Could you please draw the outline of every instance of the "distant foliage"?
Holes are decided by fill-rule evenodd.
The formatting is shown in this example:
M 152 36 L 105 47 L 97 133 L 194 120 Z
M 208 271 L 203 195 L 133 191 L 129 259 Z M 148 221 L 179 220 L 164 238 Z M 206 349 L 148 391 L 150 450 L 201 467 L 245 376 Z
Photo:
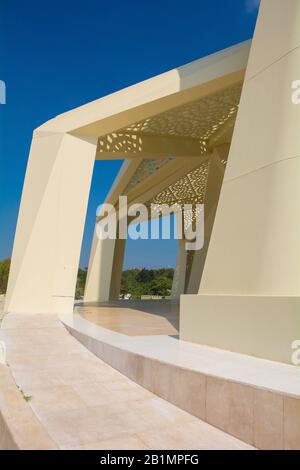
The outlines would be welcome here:
M 122 274 L 121 289 L 121 294 L 131 294 L 132 299 L 139 299 L 143 295 L 150 295 L 167 296 L 171 294 L 172 283 L 174 272 L 174 268 L 162 268 L 153 270 L 149 270 L 145 268 L 141 269 L 135 269 L 125 270 Z M 10 265 L 10 259 L 6 259 L 1 261 L 0 262 L 0 294 L 6 294 Z M 83 298 L 87 275 L 87 268 L 83 269 L 79 267 L 76 286 L 75 298 L 78 300 Z
M 86 281 L 87 275 L 87 268 L 83 269 L 79 268 L 78 273 L 76 286 L 75 297 L 76 300 L 79 300 L 83 298 Z
M 134 269 L 123 271 L 121 285 L 121 294 L 131 294 L 132 299 L 139 299 L 143 295 L 151 295 L 166 296 L 170 295 L 172 287 L 172 281 L 174 273 L 174 268 L 163 268 L 152 270 L 148 270 L 144 268 L 142 269 Z
M 7 289 L 8 280 L 10 267 L 10 259 L 7 259 L 0 261 L 0 294 L 5 294 Z

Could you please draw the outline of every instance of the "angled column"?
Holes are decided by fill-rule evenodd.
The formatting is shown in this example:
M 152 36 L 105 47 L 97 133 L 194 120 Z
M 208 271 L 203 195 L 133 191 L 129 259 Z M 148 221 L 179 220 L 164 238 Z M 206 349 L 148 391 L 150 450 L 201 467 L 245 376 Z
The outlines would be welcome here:
M 66 134 L 43 132 L 36 131 L 33 137 L 24 185 L 15 238 L 8 288 L 5 305 L 5 312 L 28 313 L 57 313 L 72 312 L 81 245 L 90 186 L 96 150 L 96 141 L 92 138 L 85 139 Z
M 300 141 L 299 134 L 300 106 L 292 103 L 292 82 L 300 78 L 300 2 L 296 0 L 262 0 L 248 66 L 226 171 L 200 288 L 198 296 L 183 296 L 181 316 L 181 337 L 184 339 L 287 363 L 291 363 L 292 342 L 300 338 Z
M 186 241 L 183 237 L 183 239 L 178 240 L 178 251 L 175 270 L 172 284 L 171 299 L 174 300 L 180 300 L 180 295 L 184 294 L 185 286 L 186 274 L 187 252 L 185 247 Z
M 110 300 L 118 300 L 119 298 L 121 283 L 123 266 L 125 251 L 126 244 L 126 240 L 122 239 L 117 239 L 115 242 L 114 256 L 112 270 L 111 279 L 111 283 L 109 296 Z
M 210 159 L 207 186 L 204 199 L 204 244 L 202 249 L 194 252 L 191 270 L 186 291 L 187 294 L 196 294 L 198 293 L 206 258 L 214 222 L 224 175 L 225 167 L 229 151 L 229 144 L 224 144 L 217 147 L 212 151 L 212 155 Z
M 98 238 L 95 230 L 91 252 L 89 263 L 87 279 L 84 297 L 84 302 L 106 302 L 112 299 L 118 299 L 119 295 L 121 280 L 124 254 L 125 250 L 125 244 L 126 240 L 112 240 L 110 239 L 102 240 Z

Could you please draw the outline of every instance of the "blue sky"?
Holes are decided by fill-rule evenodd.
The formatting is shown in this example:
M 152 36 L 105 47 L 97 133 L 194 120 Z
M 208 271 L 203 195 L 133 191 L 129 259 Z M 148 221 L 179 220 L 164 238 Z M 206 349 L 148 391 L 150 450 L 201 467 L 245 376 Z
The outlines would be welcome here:
M 7 105 L 0 105 L 0 259 L 10 257 L 29 148 L 33 129 L 56 115 L 130 85 L 252 37 L 256 20 L 258 1 L 254 0 L 148 0 L 107 1 L 97 0 L 74 1 L 66 0 L 43 2 L 32 0 L 0 0 L 0 79 L 7 83 Z M 81 267 L 87 264 L 97 205 L 102 202 L 120 166 L 120 162 L 96 162 L 92 184 L 81 256 Z M 177 247 L 175 241 L 129 241 L 125 261 L 125 267 L 136 266 L 156 267 L 174 265 Z

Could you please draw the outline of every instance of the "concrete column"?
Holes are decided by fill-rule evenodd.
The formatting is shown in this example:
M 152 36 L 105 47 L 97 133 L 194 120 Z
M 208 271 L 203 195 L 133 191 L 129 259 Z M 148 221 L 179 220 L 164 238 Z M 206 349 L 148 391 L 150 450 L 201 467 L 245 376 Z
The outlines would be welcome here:
M 109 300 L 110 296 L 111 279 L 114 255 L 115 241 L 110 239 L 102 240 L 98 239 L 95 230 L 93 241 L 90 257 L 87 278 L 84 296 L 84 302 L 104 302 Z
M 117 239 L 115 243 L 114 256 L 112 270 L 111 278 L 110 295 L 109 293 L 110 300 L 118 300 L 119 298 L 122 275 L 124 258 L 126 244 L 126 240 L 121 239 Z
M 5 307 L 5 312 L 28 313 L 72 313 L 80 252 L 89 192 L 96 150 L 96 140 L 91 138 L 85 139 L 66 134 L 43 133 L 36 131 L 33 137 L 23 190 L 16 232 Z
M 184 294 L 186 274 L 187 251 L 185 247 L 186 239 L 182 239 L 178 241 L 178 252 L 175 271 L 172 284 L 171 299 L 174 300 L 179 300 L 181 294 Z
M 204 245 L 201 250 L 195 251 L 192 264 L 188 285 L 186 292 L 188 294 L 196 294 L 198 293 L 207 254 L 209 244 L 213 227 L 221 189 L 224 175 L 225 167 L 228 156 L 229 148 L 229 144 L 224 144 L 224 145 L 217 147 L 213 150 L 209 165 L 207 187 L 204 199 Z
M 181 316 L 182 338 L 188 340 L 280 361 L 291 362 L 292 342 L 300 337 L 300 151 L 299 125 L 300 121 L 300 106 L 292 103 L 292 82 L 300 78 L 300 2 L 296 0 L 262 0 L 233 137 L 230 153 L 198 297 L 188 295 L 183 302 Z
M 126 240 L 119 239 L 113 240 L 109 239 L 103 240 L 98 239 L 97 235 L 95 230 L 93 241 L 89 263 L 86 286 L 84 296 L 84 302 L 106 302 L 112 299 L 118 299 L 120 290 L 124 255 L 125 251 Z

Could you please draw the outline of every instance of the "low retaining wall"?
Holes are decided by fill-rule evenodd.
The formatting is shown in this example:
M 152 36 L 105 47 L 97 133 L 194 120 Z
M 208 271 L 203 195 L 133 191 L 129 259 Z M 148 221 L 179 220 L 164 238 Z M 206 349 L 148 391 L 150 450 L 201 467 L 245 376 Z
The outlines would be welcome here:
M 224 378 L 214 377 L 154 359 L 117 347 L 78 331 L 69 325 L 65 325 L 69 332 L 88 349 L 104 361 L 140 385 L 191 414 L 228 433 L 260 449 L 284 449 L 289 450 L 300 449 L 300 398 Z

